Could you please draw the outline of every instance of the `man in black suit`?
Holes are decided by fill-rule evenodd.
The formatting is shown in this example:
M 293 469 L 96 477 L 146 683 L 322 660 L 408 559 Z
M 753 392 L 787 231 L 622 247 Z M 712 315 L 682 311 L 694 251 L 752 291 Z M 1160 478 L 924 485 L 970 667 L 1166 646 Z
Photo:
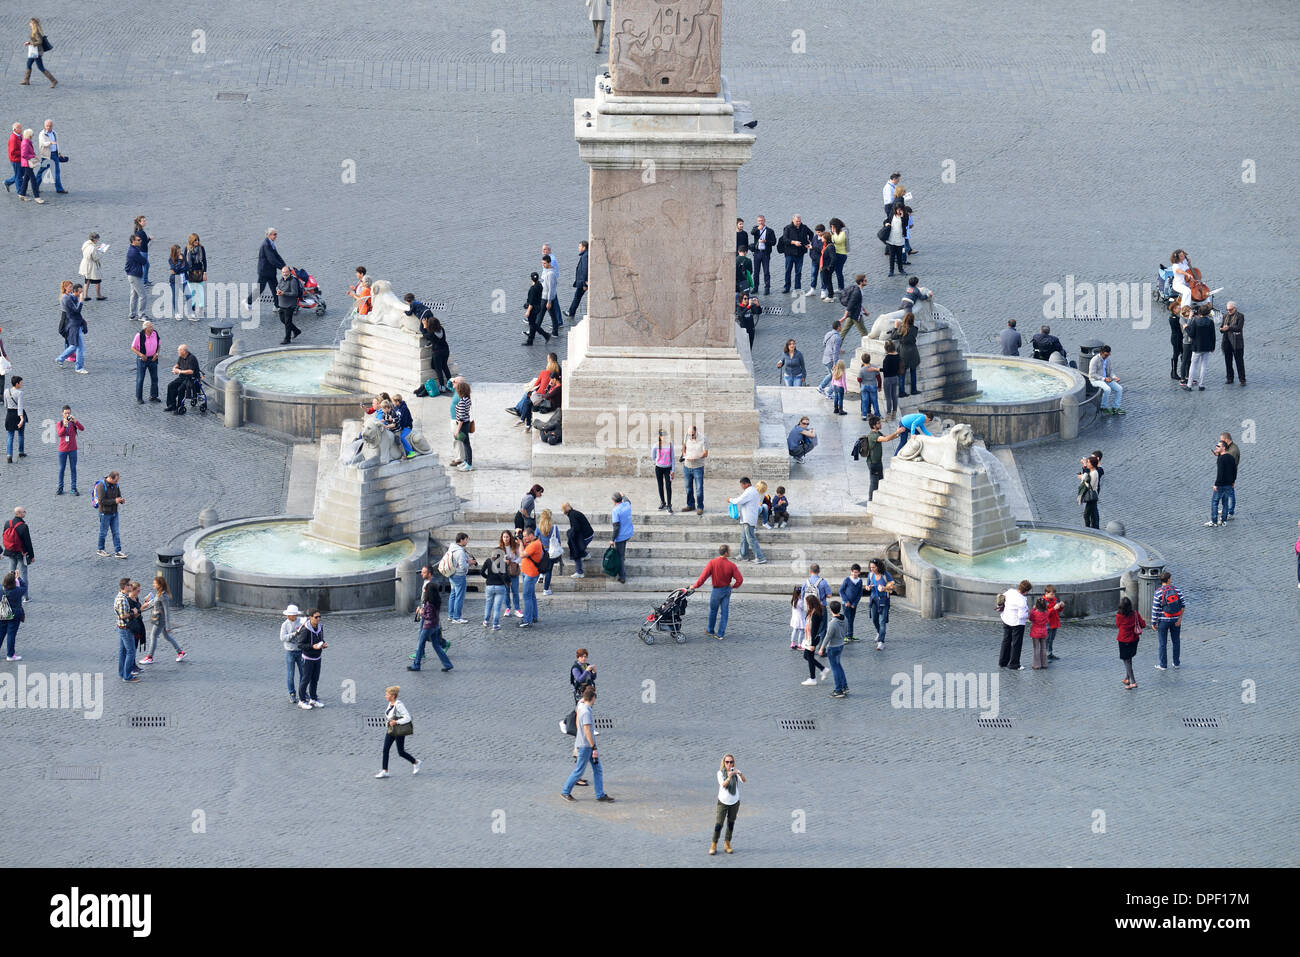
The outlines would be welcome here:
M 756 218 L 757 225 L 751 230 L 753 241 L 750 246 L 753 256 L 753 280 L 752 293 L 758 293 L 760 272 L 764 281 L 764 295 L 770 295 L 770 258 L 777 240 L 774 230 L 767 226 L 764 215 Z
M 570 318 L 574 318 L 578 307 L 588 287 L 588 244 L 585 240 L 579 242 L 579 252 L 577 265 L 575 271 L 575 280 L 573 284 L 575 294 L 566 315 Z
M 276 229 L 270 227 L 266 233 L 266 237 L 259 251 L 257 271 L 258 275 L 259 295 L 274 295 L 278 277 L 281 270 L 286 264 L 277 251 L 275 244 L 277 233 Z M 252 297 L 248 301 L 251 306 Z
M 791 274 L 793 269 L 794 277 L 794 290 L 800 290 L 803 259 L 804 255 L 810 250 L 813 242 L 813 235 L 811 230 L 803 224 L 800 216 L 794 215 L 791 222 L 783 229 L 782 240 L 784 245 L 785 265 L 784 285 L 783 292 L 788 294 L 791 290 Z
M 542 327 L 544 313 L 543 289 L 539 274 L 533 271 L 530 275 L 531 283 L 527 295 L 525 311 L 525 315 L 528 326 L 528 337 L 523 344 L 527 346 L 533 345 L 536 334 L 540 333 L 547 343 L 551 337 Z

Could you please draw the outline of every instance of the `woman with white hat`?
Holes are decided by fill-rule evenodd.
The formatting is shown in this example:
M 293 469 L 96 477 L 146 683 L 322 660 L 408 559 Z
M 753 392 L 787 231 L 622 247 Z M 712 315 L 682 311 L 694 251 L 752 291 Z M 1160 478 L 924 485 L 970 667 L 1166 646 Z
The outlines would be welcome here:
M 297 646 L 296 634 L 300 626 L 299 620 L 301 613 L 296 604 L 290 604 L 283 612 L 284 619 L 280 631 L 280 639 L 285 653 L 288 690 L 291 704 L 298 704 L 297 687 L 295 680 L 295 668 L 300 678 L 302 674 L 301 655 Z

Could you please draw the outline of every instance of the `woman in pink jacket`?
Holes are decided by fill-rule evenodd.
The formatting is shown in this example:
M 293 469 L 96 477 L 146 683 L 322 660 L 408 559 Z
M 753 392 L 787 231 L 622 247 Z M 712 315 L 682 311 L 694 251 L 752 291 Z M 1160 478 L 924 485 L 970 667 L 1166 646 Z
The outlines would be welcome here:
M 35 203 L 44 204 L 44 200 L 40 198 L 38 181 L 35 174 L 35 165 L 36 151 L 32 141 L 33 129 L 24 129 L 20 148 L 21 181 L 19 187 L 19 198 L 27 202 L 26 189 L 30 182 Z

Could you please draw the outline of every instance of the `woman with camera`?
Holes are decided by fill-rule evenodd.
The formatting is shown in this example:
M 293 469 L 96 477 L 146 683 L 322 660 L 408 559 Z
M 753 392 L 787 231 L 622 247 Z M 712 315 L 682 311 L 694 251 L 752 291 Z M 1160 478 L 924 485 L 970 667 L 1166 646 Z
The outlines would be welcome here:
M 391 776 L 388 770 L 389 755 L 392 746 L 395 741 L 399 755 L 413 765 L 413 774 L 418 774 L 422 762 L 407 752 L 404 746 L 405 738 L 413 733 L 413 723 L 411 715 L 398 697 L 400 686 L 389 686 L 385 691 L 387 705 L 384 715 L 386 732 L 384 741 L 382 770 L 374 775 L 375 778 L 387 778 Z
M 1100 459 L 1095 455 L 1080 459 L 1081 470 L 1076 477 L 1079 482 L 1077 494 L 1077 501 L 1084 506 L 1083 518 L 1086 527 L 1099 528 L 1098 500 L 1101 482 Z
M 740 800 L 739 785 L 746 782 L 745 776 L 737 770 L 734 756 L 728 753 L 723 756 L 716 776 L 719 786 L 713 835 L 709 850 L 710 855 L 716 855 L 718 840 L 721 834 L 724 820 L 726 821 L 726 833 L 724 843 L 725 853 L 733 853 L 731 841 Z

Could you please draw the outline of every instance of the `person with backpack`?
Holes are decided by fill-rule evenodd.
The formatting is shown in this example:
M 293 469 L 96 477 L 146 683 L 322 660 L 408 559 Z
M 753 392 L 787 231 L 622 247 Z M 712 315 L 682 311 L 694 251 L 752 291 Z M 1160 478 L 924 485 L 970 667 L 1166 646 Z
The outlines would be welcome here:
M 1078 503 L 1084 506 L 1083 519 L 1086 527 L 1099 528 L 1098 504 L 1101 481 L 1100 459 L 1094 455 L 1080 459 L 1081 470 L 1076 477 L 1079 483 L 1076 496 Z
M 467 577 L 471 566 L 478 564 L 466 551 L 465 545 L 469 540 L 468 534 L 462 532 L 456 535 L 454 543 L 439 563 L 438 571 L 450 580 L 451 590 L 448 605 L 449 619 L 452 623 L 461 624 L 469 623 L 463 616 L 463 607 L 467 584 Z
M 1158 662 L 1155 666 L 1156 670 L 1166 670 L 1168 662 L 1167 655 L 1167 642 L 1172 642 L 1172 664 L 1175 669 L 1180 668 L 1180 644 L 1182 616 L 1185 610 L 1185 601 L 1178 589 L 1172 584 L 1170 571 L 1166 570 L 1160 574 L 1160 584 L 1153 597 L 1151 613 L 1153 623 L 1157 629 L 1158 645 Z
M 439 619 L 440 597 L 432 571 L 426 564 L 419 572 L 423 581 L 420 607 L 417 612 L 416 619 L 420 627 L 416 652 L 411 657 L 415 663 L 406 667 L 408 671 L 419 672 L 421 668 L 426 643 L 431 643 L 442 666 L 441 670 L 445 673 L 454 668 L 445 650 L 451 643 L 443 641 Z
M 864 339 L 868 337 L 868 331 L 863 320 L 871 314 L 863 310 L 863 292 L 867 283 L 866 275 L 860 273 L 855 275 L 853 284 L 843 288 L 842 278 L 839 303 L 844 307 L 845 311 L 841 321 L 841 332 L 846 335 L 850 329 L 856 327 Z
M 119 533 L 119 509 L 124 503 L 119 484 L 120 474 L 115 470 L 110 472 L 102 479 L 96 482 L 92 494 L 92 507 L 99 511 L 99 530 L 97 554 L 102 557 L 108 557 L 109 553 L 105 549 L 107 533 L 111 531 L 115 551 L 112 557 L 123 559 L 129 557 L 122 551 Z
M 25 611 L 23 604 L 26 599 L 26 582 L 13 571 L 9 571 L 0 583 L 0 640 L 6 660 L 11 661 L 19 661 L 23 656 L 16 654 L 15 643 L 19 627 L 25 619 Z
M 818 598 L 819 606 L 823 611 L 823 616 L 820 620 L 818 631 L 811 636 L 819 642 L 826 626 L 824 611 L 830 595 L 830 586 L 826 579 L 821 576 L 819 564 L 814 563 L 809 566 L 809 576 L 802 586 L 801 591 L 801 604 L 810 594 Z
M 875 491 L 883 477 L 883 444 L 891 441 L 892 437 L 883 435 L 881 431 L 881 421 L 879 415 L 873 415 L 868 418 L 868 424 L 871 431 L 860 438 L 852 453 L 852 457 L 856 460 L 865 458 L 869 468 L 869 483 L 867 501 L 871 501 Z
M 1123 686 L 1131 691 L 1139 686 L 1134 675 L 1132 664 L 1138 645 L 1141 633 L 1147 624 L 1133 607 L 1130 599 L 1125 595 L 1120 600 L 1115 619 L 1120 658 L 1125 663 L 1126 675 L 1122 682 Z
M 320 610 L 313 609 L 308 612 L 307 620 L 300 625 L 295 635 L 297 648 L 302 657 L 302 675 L 299 687 L 299 708 L 305 710 L 324 707 L 324 703 L 319 700 L 317 696 L 323 651 L 328 647 L 323 632 L 323 626 Z
M 24 594 L 28 593 L 30 581 L 29 574 L 29 566 L 34 561 L 34 557 L 29 528 L 26 522 L 26 509 L 20 506 L 13 509 L 13 516 L 4 526 L 2 535 L 3 555 L 10 561 L 10 572 L 17 572 L 21 569 L 21 578 L 24 583 Z

